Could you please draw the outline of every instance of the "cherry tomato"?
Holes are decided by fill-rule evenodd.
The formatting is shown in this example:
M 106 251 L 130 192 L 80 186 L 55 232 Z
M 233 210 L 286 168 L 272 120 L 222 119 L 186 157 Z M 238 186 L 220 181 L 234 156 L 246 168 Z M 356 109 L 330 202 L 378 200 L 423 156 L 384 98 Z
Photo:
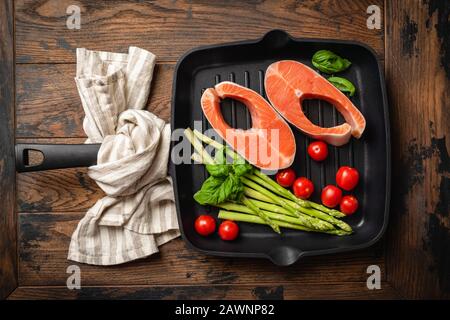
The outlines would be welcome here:
M 326 206 L 331 208 L 335 207 L 340 203 L 342 196 L 342 191 L 338 188 L 335 186 L 331 185 L 327 185 L 322 191 L 321 197 L 322 203 Z
M 359 179 L 359 172 L 354 168 L 346 166 L 344 166 L 339 168 L 336 175 L 336 182 L 339 187 L 347 191 L 349 191 L 355 188 L 358 183 Z
M 239 232 L 239 228 L 237 224 L 232 221 L 229 220 L 222 222 L 219 227 L 219 232 L 218 230 L 219 235 L 222 240 L 229 241 L 233 240 L 237 237 Z
M 328 148 L 327 144 L 322 141 L 315 141 L 311 143 L 310 143 L 307 150 L 310 157 L 316 161 L 322 161 L 326 159 L 328 155 Z
M 280 171 L 276 174 L 276 180 L 278 184 L 286 188 L 290 187 L 294 183 L 296 176 L 295 172 L 292 168 L 288 168 Z
M 207 236 L 211 234 L 215 231 L 216 227 L 216 223 L 214 218 L 212 216 L 206 215 L 200 215 L 195 221 L 195 229 L 197 233 L 203 236 Z
M 350 195 L 348 195 L 343 197 L 340 203 L 340 211 L 347 215 L 350 215 L 354 213 L 358 208 L 358 201 L 355 196 Z
M 301 177 L 296 179 L 293 185 L 293 189 L 294 193 L 297 197 L 302 199 L 306 199 L 310 197 L 314 191 L 314 186 L 311 180 L 310 180 L 305 177 Z

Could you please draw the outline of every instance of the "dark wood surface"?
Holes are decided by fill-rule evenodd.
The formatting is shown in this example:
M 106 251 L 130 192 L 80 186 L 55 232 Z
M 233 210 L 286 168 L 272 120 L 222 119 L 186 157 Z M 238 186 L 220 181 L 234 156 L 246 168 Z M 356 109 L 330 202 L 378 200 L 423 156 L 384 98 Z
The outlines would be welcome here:
M 287 284 L 360 282 L 363 287 L 367 278 L 366 269 L 368 265 L 377 264 L 384 270 L 384 260 L 382 243 L 369 250 L 352 253 L 306 259 L 300 263 L 286 268 L 280 268 L 265 260 L 227 258 L 207 256 L 188 248 L 180 238 L 161 247 L 160 253 L 142 260 L 118 266 L 104 267 L 81 265 L 83 285 L 129 285 L 153 284 L 157 285 L 174 284 L 190 285 L 207 284 L 270 284 L 283 285 Z M 67 277 L 66 267 L 74 263 L 66 260 L 70 236 L 85 212 L 20 213 L 20 248 L 19 252 L 20 270 L 20 283 L 27 286 L 48 285 L 65 285 Z M 385 273 L 381 275 L 385 280 Z
M 317 283 L 311 284 L 263 285 L 231 285 L 227 284 L 183 286 L 164 286 L 152 285 L 128 286 L 84 287 L 80 290 L 69 290 L 65 287 L 50 286 L 28 287 L 19 287 L 10 297 L 10 299 L 124 299 L 184 299 L 188 300 L 211 299 L 223 300 L 228 299 L 242 299 L 246 300 L 253 299 L 262 300 L 273 299 L 277 300 L 320 299 L 403 299 L 389 284 L 384 285 L 381 290 L 366 291 L 365 283 L 353 282 L 343 283 Z
M 158 56 L 160 62 L 174 62 L 187 50 L 195 46 L 255 38 L 259 37 L 269 30 L 277 28 L 288 30 L 294 36 L 360 40 L 370 45 L 382 57 L 384 46 L 380 39 L 383 35 L 383 29 L 367 32 L 366 23 L 366 8 L 371 4 L 378 5 L 383 9 L 383 1 L 352 0 L 348 1 L 331 0 L 317 1 L 223 1 L 174 1 L 170 0 L 152 1 L 126 1 L 122 0 L 104 1 L 76 1 L 80 6 L 82 14 L 82 25 L 80 30 L 75 31 L 65 28 L 66 10 L 71 1 L 27 0 L 18 0 L 16 6 L 16 50 L 18 63 L 75 63 L 74 49 L 78 47 L 85 47 L 101 50 L 125 52 L 131 44 L 149 49 Z
M 387 270 L 389 281 L 413 298 L 426 297 L 431 298 L 450 297 L 450 222 L 449 217 L 450 165 L 448 153 L 450 141 L 450 3 L 446 1 L 426 1 L 421 5 L 402 6 L 400 1 L 392 1 L 386 13 L 389 20 L 386 39 L 386 76 L 391 106 L 393 186 L 391 217 L 387 240 Z
M 14 29 L 13 6 L 12 1 L 1 1 L 0 6 L 0 122 L 0 229 L 0 299 L 7 297 L 17 286 L 17 235 L 15 205 L 15 180 L 14 157 Z
M 203 255 L 189 248 L 179 238 L 161 247 L 161 252 L 149 258 L 119 266 L 103 267 L 80 265 L 82 290 L 71 291 L 64 287 L 67 279 L 66 268 L 72 263 L 66 259 L 70 237 L 77 222 L 103 193 L 86 174 L 86 169 L 71 169 L 14 175 L 9 165 L 5 174 L 10 183 L 1 186 L 2 196 L 8 192 L 15 206 L 4 214 L 11 220 L 18 214 L 18 289 L 9 297 L 13 299 L 36 298 L 193 298 L 261 299 L 266 298 L 300 299 L 315 298 L 440 298 L 450 296 L 450 245 L 448 223 L 448 156 L 445 137 L 448 133 L 449 70 L 448 8 L 439 1 L 397 1 L 369 0 L 337 1 L 220 1 L 212 3 L 201 1 L 80 1 L 82 23 L 80 30 L 68 30 L 65 25 L 68 1 L 19 0 L 15 2 L 16 80 L 16 128 L 10 126 L 6 133 L 12 138 L 15 132 L 16 142 L 81 143 L 85 137 L 82 127 L 83 112 L 74 82 L 76 47 L 126 52 L 129 45 L 142 46 L 158 55 L 158 63 L 147 108 L 167 121 L 170 117 L 171 84 L 175 62 L 184 51 L 200 45 L 256 38 L 272 28 L 282 28 L 297 37 L 330 38 L 356 40 L 370 45 L 385 64 L 390 103 L 394 168 L 391 217 L 388 234 L 373 247 L 357 252 L 309 258 L 287 268 L 279 268 L 264 260 L 220 258 Z M 385 20 L 380 31 L 366 28 L 367 6 L 379 5 Z M 382 271 L 382 290 L 367 290 L 367 266 L 379 265 Z M 0 248 L 9 243 L 0 238 Z M 12 140 L 4 148 L 12 151 Z M 14 273 L 0 279 L 14 279 Z M 11 186 L 17 181 L 17 193 Z M 5 11 L 12 22 L 12 12 Z

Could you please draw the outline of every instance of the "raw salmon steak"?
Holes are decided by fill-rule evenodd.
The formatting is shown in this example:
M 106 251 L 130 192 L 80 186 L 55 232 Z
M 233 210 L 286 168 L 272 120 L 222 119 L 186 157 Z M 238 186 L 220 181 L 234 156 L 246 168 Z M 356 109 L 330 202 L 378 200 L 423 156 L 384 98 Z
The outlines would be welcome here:
M 250 163 L 262 169 L 271 170 L 276 170 L 288 167 L 291 165 L 295 157 L 296 147 L 294 136 L 289 126 L 286 122 L 270 105 L 264 98 L 255 91 L 231 82 L 226 81 L 218 84 L 213 88 L 205 90 L 201 99 L 201 106 L 206 117 L 210 124 L 217 132 L 233 149 Z M 232 128 L 225 121 L 221 112 L 220 100 L 225 98 L 231 98 L 239 101 L 246 105 L 250 113 L 252 121 L 252 128 L 245 130 Z
M 267 69 L 265 77 L 265 88 L 267 96 L 273 106 L 286 120 L 294 125 L 303 132 L 312 138 L 322 140 L 334 146 L 340 146 L 348 142 L 352 134 L 356 139 L 361 136 L 365 128 L 366 122 L 364 117 L 361 113 L 345 95 L 324 78 L 307 66 L 296 61 L 286 60 L 272 63 Z M 326 128 L 315 125 L 306 117 L 301 108 L 301 104 L 304 99 L 310 99 L 312 98 L 324 100 L 334 105 L 339 112 L 344 116 L 346 123 L 337 126 Z

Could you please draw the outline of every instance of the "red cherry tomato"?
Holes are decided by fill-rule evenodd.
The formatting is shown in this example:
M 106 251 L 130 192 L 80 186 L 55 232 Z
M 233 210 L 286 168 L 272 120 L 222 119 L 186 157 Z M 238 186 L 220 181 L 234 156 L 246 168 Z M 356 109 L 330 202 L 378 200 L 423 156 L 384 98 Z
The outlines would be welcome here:
M 343 197 L 340 203 L 340 211 L 347 215 L 350 215 L 354 213 L 358 208 L 358 201 L 356 198 L 356 197 L 349 195 Z
M 297 197 L 302 199 L 306 199 L 310 197 L 314 191 L 314 186 L 311 180 L 308 179 L 304 177 L 299 177 L 301 178 L 296 179 L 293 185 L 293 189 L 294 193 Z
M 311 143 L 310 143 L 307 150 L 310 157 L 316 161 L 322 161 L 326 159 L 328 155 L 328 149 L 327 144 L 322 141 L 315 141 Z
M 237 224 L 235 222 L 227 220 L 227 221 L 222 222 L 219 227 L 219 232 L 218 230 L 219 235 L 222 240 L 229 241 L 233 240 L 237 237 L 239 232 L 239 228 Z
M 331 208 L 335 207 L 340 203 L 342 196 L 342 191 L 338 188 L 337 187 L 332 185 L 329 185 L 324 188 L 323 188 L 321 196 L 322 203 L 326 206 Z
M 215 231 L 216 227 L 216 223 L 214 218 L 212 216 L 206 215 L 200 215 L 195 221 L 195 229 L 197 233 L 203 236 L 207 236 L 211 234 Z
M 339 168 L 336 175 L 336 182 L 339 187 L 347 191 L 349 191 L 355 188 L 358 183 L 359 179 L 359 172 L 354 168 L 346 166 L 344 166 Z
M 294 183 L 296 176 L 295 172 L 292 168 L 288 168 L 280 171 L 276 174 L 276 180 L 278 184 L 286 188 L 290 187 Z

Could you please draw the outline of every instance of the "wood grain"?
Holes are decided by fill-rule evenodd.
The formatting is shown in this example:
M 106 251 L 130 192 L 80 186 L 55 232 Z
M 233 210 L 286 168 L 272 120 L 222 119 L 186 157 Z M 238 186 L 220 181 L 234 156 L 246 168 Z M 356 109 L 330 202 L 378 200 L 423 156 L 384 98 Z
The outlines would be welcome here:
M 17 109 L 16 114 L 17 118 L 16 137 L 86 137 L 82 125 L 84 113 L 74 80 L 75 64 L 45 64 L 43 65 L 18 65 L 16 69 L 17 77 L 16 85 Z M 155 68 L 151 90 L 146 108 L 167 121 L 170 117 L 170 101 L 174 64 L 158 64 Z
M 17 239 L 15 205 L 15 184 L 14 129 L 14 51 L 13 2 L 9 0 L 0 2 L 0 109 L 0 201 L 1 205 L 0 216 L 0 299 L 4 298 L 17 287 Z
M 86 286 L 109 285 L 165 285 L 232 284 L 272 284 L 342 282 L 365 282 L 368 276 L 366 270 L 369 265 L 378 264 L 384 271 L 383 243 L 362 251 L 337 255 L 306 258 L 297 264 L 286 268 L 277 267 L 267 260 L 257 259 L 237 259 L 207 256 L 187 247 L 181 239 L 176 239 L 161 247 L 160 253 L 145 259 L 118 266 L 103 267 L 80 264 L 82 281 Z M 78 213 L 23 213 L 19 214 L 20 232 L 19 256 L 20 264 L 20 283 L 27 286 L 46 285 L 65 285 L 68 276 L 66 270 L 68 266 L 75 263 L 67 260 L 67 252 L 71 236 L 79 220 L 84 216 L 84 212 Z
M 391 218 L 388 233 L 388 277 L 393 286 L 401 290 L 407 296 L 413 298 L 439 298 L 450 297 L 450 224 L 449 216 L 450 166 L 448 151 L 450 136 L 450 41 L 449 28 L 450 3 L 446 1 L 430 1 L 421 2 L 407 1 L 389 1 L 387 7 L 386 77 L 390 100 L 392 131 L 392 143 L 393 185 Z
M 387 285 L 380 290 L 367 290 L 365 282 L 350 282 L 352 283 L 338 284 L 334 283 L 324 284 L 288 285 L 259 286 L 237 285 L 179 286 L 133 286 L 83 287 L 79 290 L 69 290 L 65 287 L 20 287 L 8 298 L 12 300 L 35 299 L 134 299 L 138 300 L 161 299 L 168 299 L 197 300 L 204 299 L 227 300 L 231 299 L 254 300 L 273 300 L 284 299 L 289 300 L 312 299 L 394 299 L 402 298 L 393 288 Z
M 83 141 L 82 121 L 83 113 L 73 79 L 76 47 L 126 52 L 129 45 L 136 45 L 153 51 L 159 59 L 148 108 L 166 120 L 170 117 L 169 106 L 174 62 L 188 49 L 201 45 L 256 38 L 273 28 L 281 28 L 295 36 L 355 40 L 369 44 L 383 61 L 386 52 L 386 76 L 391 111 L 393 178 L 391 216 L 386 242 L 364 251 L 330 256 L 308 258 L 289 268 L 277 268 L 265 260 L 231 259 L 205 256 L 190 249 L 179 239 L 162 246 L 160 253 L 152 257 L 124 265 L 105 268 L 81 265 L 83 290 L 75 292 L 65 288 L 67 262 L 66 257 L 71 233 L 84 212 L 103 194 L 83 169 L 56 170 L 52 172 L 19 174 L 17 180 L 17 208 L 20 212 L 19 257 L 20 284 L 28 286 L 18 288 L 10 298 L 30 298 L 205 298 L 205 290 L 211 298 L 263 298 L 268 295 L 277 298 L 450 298 L 450 221 L 448 208 L 450 179 L 448 150 L 449 144 L 450 77 L 449 2 L 440 0 L 406 1 L 358 0 L 288 1 L 228 2 L 181 1 L 133 2 L 118 0 L 105 2 L 75 1 L 82 11 L 82 26 L 80 30 L 68 30 L 65 25 L 67 6 L 75 3 L 68 0 L 17 0 L 16 5 L 16 57 L 17 142 L 79 143 Z M 13 131 L 11 77 L 12 37 L 3 38 L 0 47 L 1 62 L 0 140 L 9 142 L 0 144 L 0 202 L 14 201 L 11 167 Z M 15 242 L 14 233 L 2 232 L 0 236 L 0 297 L 7 295 L 15 286 L 16 268 L 11 244 Z M 366 8 L 374 3 L 385 11 L 387 30 L 368 30 Z M 369 264 L 378 264 L 383 272 L 382 290 L 368 291 L 365 287 L 366 269 Z M 2 34 L 12 32 L 11 0 L 0 4 Z M 14 208 L 2 206 L 0 230 L 14 230 Z
M 271 29 L 283 29 L 297 37 L 312 38 L 331 38 L 362 41 L 373 47 L 379 55 L 383 55 L 383 40 L 384 30 L 368 30 L 366 26 L 367 15 L 366 10 L 369 5 L 377 5 L 383 10 L 383 0 L 360 0 L 288 1 L 281 3 L 275 0 L 265 1 L 161 1 L 96 1 L 80 0 L 75 2 L 71 0 L 19 0 L 16 7 L 17 62 L 22 63 L 63 63 L 74 62 L 75 58 L 74 52 L 76 47 L 110 51 L 126 52 L 129 45 L 135 45 L 152 51 L 159 57 L 159 61 L 175 61 L 187 50 L 197 46 L 247 39 L 258 38 Z M 81 30 L 69 30 L 66 26 L 66 7 L 74 4 L 79 5 L 81 12 Z
M 17 210 L 21 212 L 43 212 L 47 211 L 54 212 L 75 212 L 86 211 L 95 204 L 96 201 L 105 195 L 104 193 L 97 185 L 87 174 L 87 168 L 74 168 L 72 169 L 66 169 L 37 172 L 22 173 L 17 176 Z
M 152 2 L 115 0 L 106 2 L 93 1 L 18 0 L 16 7 L 17 71 L 17 111 L 17 142 L 64 143 L 81 143 L 84 139 L 82 124 L 83 112 L 74 81 L 76 47 L 126 52 L 129 45 L 136 45 L 152 51 L 158 56 L 158 63 L 147 108 L 166 120 L 170 118 L 170 100 L 174 63 L 185 50 L 201 45 L 255 38 L 274 28 L 281 28 L 298 37 L 332 38 L 361 41 L 373 47 L 380 58 L 384 58 L 384 30 L 369 30 L 366 26 L 366 8 L 375 3 L 383 10 L 383 0 L 343 1 L 334 0 L 316 1 L 268 1 L 248 2 L 162 1 Z M 102 192 L 86 174 L 86 169 L 68 169 L 38 173 L 26 173 L 17 176 L 17 209 L 19 213 L 19 281 L 21 286 L 12 294 L 11 299 L 38 298 L 144 298 L 148 299 L 201 298 L 235 299 L 274 298 L 294 299 L 305 298 L 395 298 L 400 296 L 387 282 L 384 255 L 384 242 L 362 251 L 329 256 L 306 258 L 296 265 L 285 268 L 276 267 L 266 260 L 221 258 L 203 255 L 187 247 L 180 238 L 161 247 L 161 252 L 149 258 L 118 266 L 100 267 L 80 264 L 83 290 L 79 291 L 66 290 L 67 267 L 74 263 L 66 259 L 71 234 L 87 209 L 102 196 Z M 65 25 L 67 5 L 78 4 L 83 12 L 81 30 L 68 30 Z M 382 272 L 382 290 L 366 290 L 366 267 L 373 264 L 380 265 Z

